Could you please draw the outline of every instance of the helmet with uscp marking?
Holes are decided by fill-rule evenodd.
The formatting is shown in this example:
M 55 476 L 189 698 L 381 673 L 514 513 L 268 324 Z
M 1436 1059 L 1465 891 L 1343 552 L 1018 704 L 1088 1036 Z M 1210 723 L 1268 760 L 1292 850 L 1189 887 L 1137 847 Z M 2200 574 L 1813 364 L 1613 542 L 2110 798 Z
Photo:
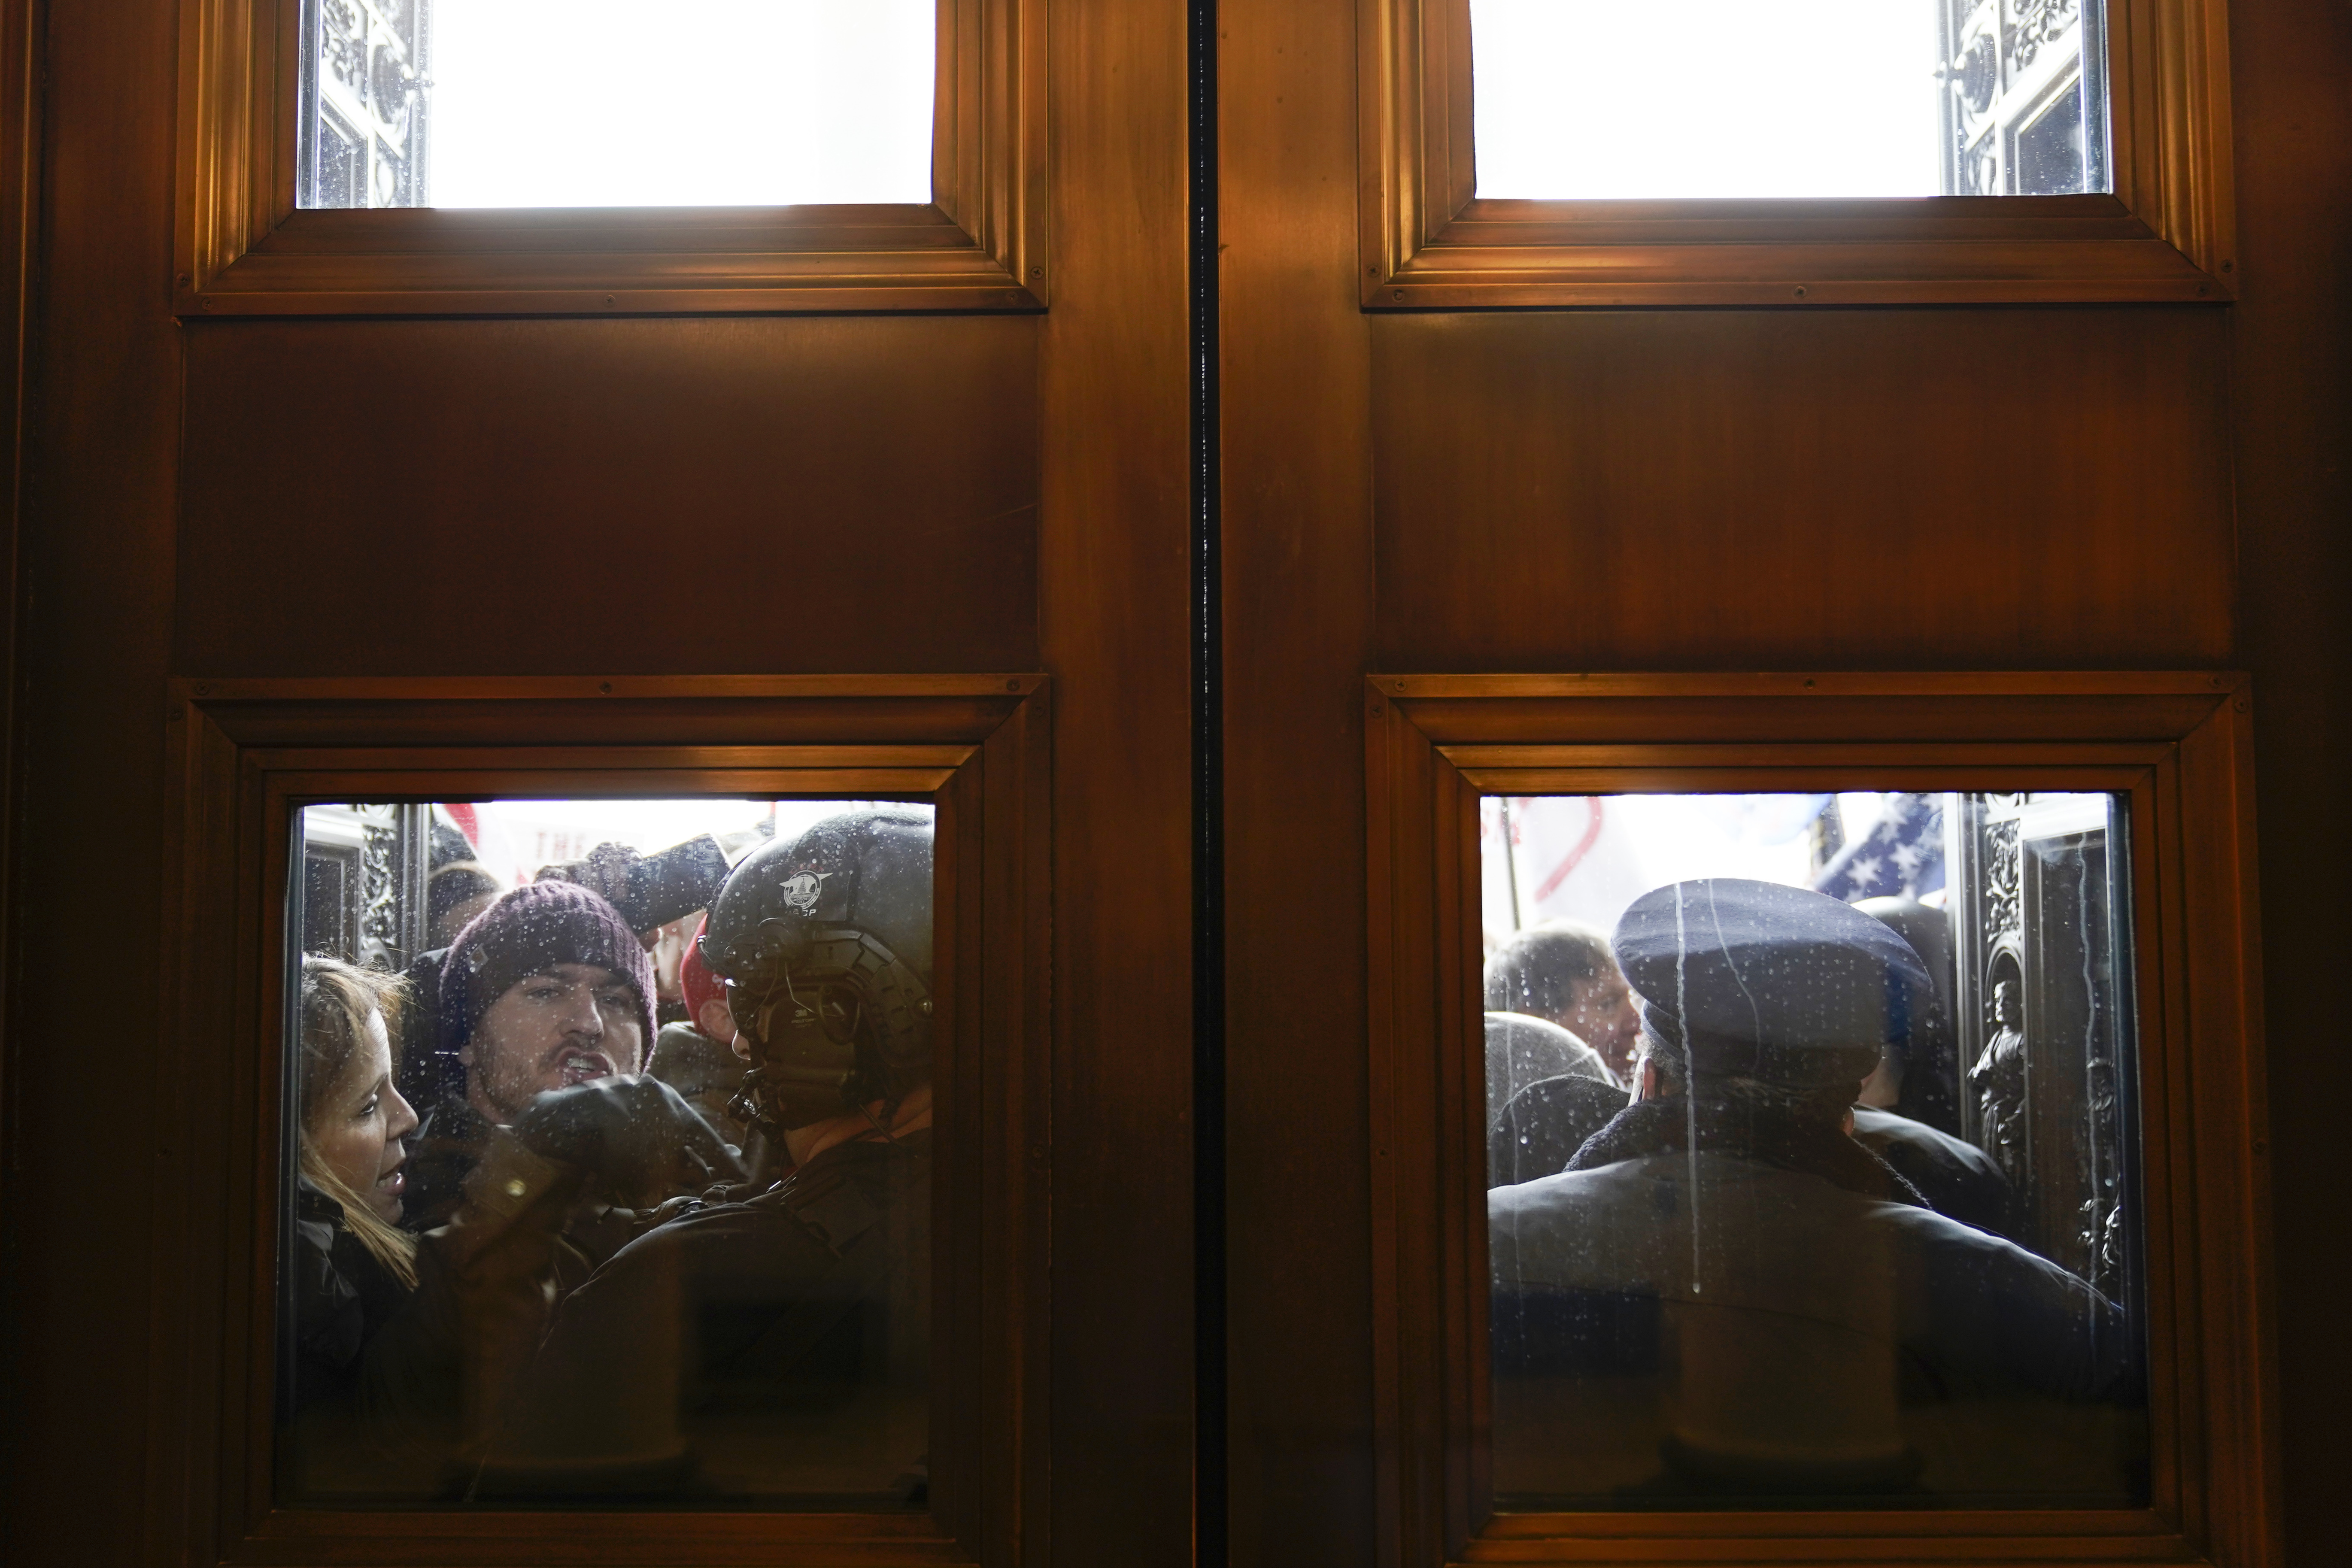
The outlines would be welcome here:
M 891 1106 L 929 1077 L 932 1046 L 932 908 L 933 827 L 930 812 L 913 806 L 854 810 L 819 822 L 796 837 L 765 846 L 736 867 L 710 911 L 698 948 L 706 966 L 725 981 L 730 1009 L 752 1061 L 740 1110 L 773 1133 L 841 1115 L 878 1100 Z

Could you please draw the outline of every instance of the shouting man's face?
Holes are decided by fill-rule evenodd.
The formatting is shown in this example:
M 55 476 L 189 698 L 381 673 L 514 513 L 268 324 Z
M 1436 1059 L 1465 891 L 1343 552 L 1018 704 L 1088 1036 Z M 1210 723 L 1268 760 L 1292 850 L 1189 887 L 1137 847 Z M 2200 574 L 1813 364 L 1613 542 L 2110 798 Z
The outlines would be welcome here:
M 526 976 L 507 990 L 490 1007 L 458 1057 L 468 1070 L 468 1102 L 492 1122 L 510 1123 L 539 1093 L 598 1078 L 635 1073 L 640 1069 L 645 1044 L 639 996 L 626 979 L 601 966 L 562 963 Z

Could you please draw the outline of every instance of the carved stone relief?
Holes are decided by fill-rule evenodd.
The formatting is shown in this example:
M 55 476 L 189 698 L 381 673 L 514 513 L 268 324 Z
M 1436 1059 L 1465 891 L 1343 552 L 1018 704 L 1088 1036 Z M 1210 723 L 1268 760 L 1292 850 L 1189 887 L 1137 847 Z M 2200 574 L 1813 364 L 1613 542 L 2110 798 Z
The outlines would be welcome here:
M 1947 808 L 1954 826 L 1950 902 L 1961 992 L 1958 1016 L 1966 1061 L 1963 1131 L 1998 1163 L 2016 1189 L 2022 1237 L 2036 1250 L 2112 1294 L 2126 1289 L 2130 1266 L 2131 1018 L 2128 900 L 2120 876 L 2126 860 L 2121 819 L 2095 797 L 1969 795 Z
M 423 949 L 426 931 L 425 889 L 429 856 L 430 806 L 380 804 L 307 806 L 304 820 L 305 909 L 302 922 L 308 948 L 369 967 L 399 972 Z M 331 910 L 307 906 L 320 900 L 332 900 L 341 907 Z
M 360 963 L 393 971 L 404 967 L 401 898 L 404 886 L 398 808 L 386 805 L 355 806 L 364 823 L 365 842 Z
M 2013 960 L 2003 954 L 2009 978 L 1996 980 L 1992 985 L 1990 1037 L 1968 1078 L 1976 1098 L 1981 1145 L 2015 1185 L 2022 1189 L 2031 1177 L 2028 1133 L 2028 1058 L 2021 1002 Z
M 307 207 L 425 205 L 424 95 L 430 86 L 424 68 L 429 0 L 304 0 L 305 48 L 301 116 L 301 205 Z
M 2022 70 L 2033 65 L 2042 50 L 2062 44 L 2078 27 L 2082 17 L 2082 0 L 2012 0 L 2013 16 L 2009 31 L 2009 53 L 2013 70 Z
M 2094 113 L 2104 115 L 2104 37 L 2096 0 L 1944 0 L 1941 17 L 1946 146 L 1944 188 L 1948 195 L 2007 195 L 2105 188 L 2105 137 L 2084 135 L 2079 174 L 2066 174 L 2053 185 L 2044 159 L 2021 159 L 2020 135 L 2077 87 Z

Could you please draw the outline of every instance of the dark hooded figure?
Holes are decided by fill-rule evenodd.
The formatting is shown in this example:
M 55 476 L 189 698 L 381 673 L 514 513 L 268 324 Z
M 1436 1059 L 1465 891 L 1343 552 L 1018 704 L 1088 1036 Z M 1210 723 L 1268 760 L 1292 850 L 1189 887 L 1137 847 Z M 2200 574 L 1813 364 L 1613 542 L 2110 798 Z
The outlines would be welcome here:
M 1509 1185 L 1557 1173 L 1564 1170 L 1584 1143 L 1626 1108 L 1628 1096 L 1622 1089 L 1590 1077 L 1570 1073 L 1538 1079 L 1515 1093 L 1488 1127 L 1488 1187 Z
M 1582 1146 L 1559 1174 L 1489 1192 L 1498 1491 L 1565 1489 L 1511 1474 L 1512 1458 L 1559 1441 L 1565 1412 L 1597 1387 L 1644 1401 L 1673 1484 L 1718 1492 L 1832 1494 L 1913 1488 L 1929 1447 L 1943 1470 L 1927 1484 L 1966 1485 L 1973 1451 L 2014 1445 L 1998 1421 L 1946 1423 L 1931 1444 L 1918 1439 L 1913 1406 L 1975 1401 L 1972 1410 L 2128 1398 L 2134 1356 L 2122 1313 L 2078 1278 L 1996 1237 L 1937 1214 L 1910 1183 L 1850 1133 L 1857 1085 L 1934 1001 L 1929 977 L 1914 952 L 1890 927 L 1833 899 L 1773 883 L 1714 879 L 1656 889 L 1631 906 L 1612 939 L 1620 963 L 1642 1001 L 1642 1045 L 1632 1104 Z M 1619 1449 L 1639 1445 L 1621 1426 Z
M 1511 1098 L 1537 1081 L 1562 1076 L 1579 1077 L 1616 1090 L 1622 1100 L 1623 1089 L 1599 1054 L 1573 1033 L 1543 1018 L 1491 1010 L 1484 1016 L 1487 1123 L 1494 1124 Z

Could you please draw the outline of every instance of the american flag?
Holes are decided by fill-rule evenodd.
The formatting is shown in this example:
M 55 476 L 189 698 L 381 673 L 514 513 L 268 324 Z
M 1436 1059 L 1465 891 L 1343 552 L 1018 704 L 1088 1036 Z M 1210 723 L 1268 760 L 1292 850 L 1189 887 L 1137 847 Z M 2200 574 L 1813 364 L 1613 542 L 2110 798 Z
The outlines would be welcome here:
M 1883 896 L 1916 897 L 1944 887 L 1943 805 L 1941 795 L 1896 794 L 1887 797 L 1885 813 L 1864 836 L 1846 846 L 1814 879 L 1813 889 L 1850 902 Z

